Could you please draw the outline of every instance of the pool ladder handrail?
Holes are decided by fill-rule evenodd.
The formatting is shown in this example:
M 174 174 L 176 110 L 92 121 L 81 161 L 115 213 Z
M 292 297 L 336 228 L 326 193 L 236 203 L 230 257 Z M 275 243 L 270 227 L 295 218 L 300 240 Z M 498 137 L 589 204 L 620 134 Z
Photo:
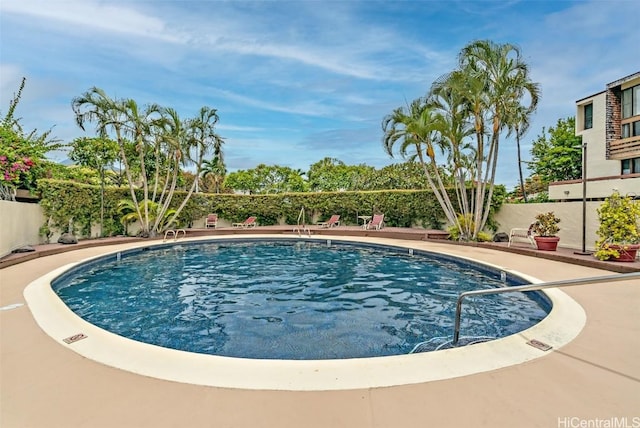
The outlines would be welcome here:
M 557 281 L 534 284 L 529 284 L 517 286 L 506 286 L 501 288 L 497 288 L 467 291 L 459 294 L 456 304 L 456 310 L 454 328 L 453 345 L 457 344 L 459 338 L 461 318 L 462 304 L 464 298 L 481 295 L 515 292 L 535 291 L 553 288 L 557 288 L 606 282 L 612 282 L 625 281 L 637 278 L 640 279 L 640 272 L 592 277 Z M 634 284 L 639 285 L 640 281 Z
M 170 229 L 166 231 L 165 232 L 163 242 L 167 242 L 167 237 L 169 234 L 173 234 L 173 237 L 174 241 L 177 241 L 180 232 L 184 233 L 183 234 L 183 237 L 186 237 L 186 233 L 185 229 Z
M 304 206 L 303 206 L 300 211 L 297 220 L 297 226 L 293 228 L 293 232 L 295 233 L 297 232 L 299 237 L 301 237 L 301 235 L 305 233 L 307 234 L 310 239 L 311 235 L 311 230 L 306 225 L 306 217 L 305 210 Z

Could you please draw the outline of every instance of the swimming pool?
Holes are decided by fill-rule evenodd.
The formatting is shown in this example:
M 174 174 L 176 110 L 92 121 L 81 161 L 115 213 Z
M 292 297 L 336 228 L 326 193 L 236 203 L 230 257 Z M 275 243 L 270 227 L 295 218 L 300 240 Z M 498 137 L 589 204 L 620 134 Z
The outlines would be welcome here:
M 509 367 L 543 357 L 571 342 L 582 330 L 586 321 L 586 314 L 583 308 L 564 292 L 554 289 L 545 290 L 544 294 L 552 303 L 552 310 L 542 321 L 519 333 L 471 346 L 387 357 L 321 360 L 273 360 L 224 357 L 174 350 L 129 339 L 104 330 L 80 318 L 64 304 L 50 286 L 54 280 L 72 271 L 79 266 L 85 267 L 97 260 L 113 258 L 128 251 L 143 251 L 150 246 L 162 246 L 151 242 L 132 242 L 114 247 L 108 246 L 65 253 L 62 263 L 29 284 L 24 291 L 25 301 L 37 324 L 50 338 L 68 351 L 78 354 L 89 361 L 148 377 L 201 386 L 257 390 L 306 391 L 322 391 L 385 387 L 443 380 Z M 527 257 L 514 255 L 471 247 L 435 242 L 425 242 L 362 236 L 312 236 L 311 239 L 324 243 L 331 239 L 367 245 L 392 245 L 402 251 L 425 251 L 483 266 L 536 283 L 541 281 L 518 270 L 518 266 L 529 263 Z M 209 237 L 196 237 L 178 241 L 182 243 L 232 239 L 233 234 Z M 527 344 L 532 338 L 552 346 L 552 351 L 543 351 Z M 274 236 L 255 233 L 251 237 L 268 239 Z M 291 235 L 290 240 L 300 239 Z
M 431 343 L 433 349 L 451 339 L 455 299 L 461 292 L 473 289 L 522 284 L 522 279 L 489 267 L 432 253 L 379 245 L 367 245 L 338 241 L 260 239 L 240 242 L 236 239 L 225 241 L 170 244 L 118 253 L 72 269 L 53 281 L 52 286 L 64 302 L 77 314 L 91 323 L 124 337 L 173 349 L 206 354 L 260 359 L 312 360 L 373 357 L 408 354 L 420 344 Z M 508 293 L 479 299 L 465 306 L 463 334 L 470 337 L 495 338 L 517 333 L 539 322 L 550 311 L 550 302 L 541 294 Z

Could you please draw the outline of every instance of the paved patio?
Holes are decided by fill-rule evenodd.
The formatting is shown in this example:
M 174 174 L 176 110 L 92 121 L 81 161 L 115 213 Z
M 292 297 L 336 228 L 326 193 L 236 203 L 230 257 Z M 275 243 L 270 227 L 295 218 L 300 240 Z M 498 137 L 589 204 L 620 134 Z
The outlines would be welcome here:
M 150 378 L 103 365 L 83 357 L 44 333 L 35 322 L 28 306 L 14 306 L 25 302 L 23 291 L 30 282 L 60 266 L 102 253 L 106 248 L 81 245 L 72 250 L 67 245 L 58 252 L 40 248 L 38 257 L 0 269 L 0 344 L 0 427 L 177 427 L 192 426 L 239 427 L 399 427 L 403 426 L 474 427 L 570 427 L 588 423 L 615 426 L 639 426 L 640 416 L 640 281 L 630 281 L 573 287 L 563 290 L 583 307 L 587 315 L 586 325 L 577 338 L 564 347 L 547 352 L 541 357 L 522 364 L 450 379 L 400 386 L 332 391 L 264 391 L 200 386 Z M 413 247 L 468 257 L 524 273 L 544 281 L 610 275 L 604 265 L 584 266 L 479 246 L 453 245 L 435 240 L 400 239 L 373 235 L 365 238 L 374 242 L 393 244 L 410 243 Z M 130 244 L 112 242 L 106 250 L 125 248 Z M 637 262 L 628 265 L 635 269 Z

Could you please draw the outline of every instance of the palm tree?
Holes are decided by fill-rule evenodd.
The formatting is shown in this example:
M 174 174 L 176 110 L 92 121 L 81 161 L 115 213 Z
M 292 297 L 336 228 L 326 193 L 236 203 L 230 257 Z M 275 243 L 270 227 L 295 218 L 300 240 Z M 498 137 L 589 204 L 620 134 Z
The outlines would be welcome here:
M 415 148 L 415 156 L 421 161 L 430 186 L 436 195 L 449 222 L 457 227 L 463 239 L 477 239 L 479 233 L 486 225 L 491 207 L 501 132 L 515 132 L 519 145 L 519 139 L 526 130 L 526 121 L 535 110 L 539 95 L 538 85 L 530 80 L 528 69 L 521 57 L 520 50 L 512 44 L 497 44 L 490 41 L 477 41 L 471 43 L 460 51 L 458 69 L 435 81 L 425 99 L 418 99 L 406 108 L 397 109 L 383 120 L 383 144 L 388 154 L 392 155 L 394 146 L 400 143 L 400 152 L 404 157 Z M 435 148 L 446 158 L 453 178 L 460 215 L 456 211 L 449 198 L 442 179 L 442 167 L 436 163 Z M 517 106 L 523 107 L 520 115 L 516 114 Z M 475 135 L 475 146 L 469 139 Z
M 79 97 L 73 99 L 72 105 L 78 125 L 83 129 L 86 123 L 95 122 L 97 133 L 105 139 L 111 131 L 115 136 L 115 141 L 119 144 L 120 157 L 124 165 L 134 207 L 144 235 L 154 235 L 161 230 L 166 212 L 172 212 L 172 217 L 170 223 L 175 222 L 180 212 L 186 205 L 197 184 L 196 180 L 178 209 L 174 211 L 169 209 L 181 167 L 196 164 L 196 176 L 200 175 L 205 154 L 211 150 L 222 162 L 222 149 L 223 139 L 216 134 L 214 128 L 219 119 L 216 110 L 208 107 L 201 108 L 199 117 L 183 122 L 175 110 L 153 104 L 140 108 L 133 99 L 112 100 L 101 89 L 94 87 Z M 140 166 L 140 186 L 143 192 L 143 203 L 139 203 L 127 153 L 131 142 L 135 145 L 135 156 Z M 152 206 L 157 203 L 158 213 L 149 213 Z M 153 179 L 153 189 L 150 193 L 149 179 Z
M 141 171 L 140 178 L 142 185 L 144 200 L 149 200 L 149 187 L 146 160 L 148 149 L 151 144 L 150 140 L 153 125 L 161 120 L 162 107 L 152 103 L 141 110 L 134 99 L 127 99 L 120 102 L 117 106 L 120 110 L 124 118 L 123 123 L 123 128 L 124 134 L 134 142 L 140 165 Z M 156 230 L 150 226 L 151 222 L 149 214 L 149 204 L 142 204 L 144 215 L 140 220 L 143 234 L 155 235 Z M 155 167 L 159 168 L 157 158 Z M 130 182 L 130 188 L 134 184 Z
M 119 145 L 120 159 L 124 165 L 127 179 L 130 185 L 131 196 L 137 209 L 136 211 L 142 223 L 142 216 L 137 201 L 137 197 L 134 189 L 132 185 L 131 172 L 126 154 L 125 147 L 126 143 L 123 132 L 124 124 L 124 119 L 123 114 L 118 102 L 112 99 L 101 89 L 96 87 L 92 87 L 86 92 L 80 96 L 72 99 L 72 108 L 74 112 L 77 125 L 84 131 L 87 123 L 95 123 L 96 127 L 96 131 L 100 138 L 104 139 L 109 138 L 109 130 L 115 134 L 115 140 Z M 101 211 L 104 209 L 102 200 L 101 205 Z
M 468 101 L 470 92 L 470 83 L 466 76 L 460 72 L 453 72 L 436 81 L 432 87 L 428 96 L 428 103 L 436 110 L 435 123 L 435 129 L 438 133 L 442 146 L 446 147 L 447 161 L 456 192 L 458 206 L 463 218 L 468 218 L 473 210 L 473 190 L 470 198 L 467 191 L 468 182 L 475 179 L 477 153 L 467 140 L 475 131 L 471 118 L 471 107 Z M 470 223 L 466 222 L 458 222 L 461 239 L 470 239 L 474 232 L 469 229 Z
M 159 214 L 155 219 L 152 229 L 158 232 L 162 230 L 160 221 L 168 210 L 174 194 L 181 171 L 181 165 L 185 164 L 185 153 L 188 136 L 185 126 L 176 110 L 164 107 L 161 111 L 161 118 L 153 122 L 154 136 L 154 149 L 162 159 L 156 158 L 157 165 L 162 166 L 164 177 L 160 178 L 160 168 L 157 168 L 152 199 L 159 204 Z
M 203 163 L 201 173 L 202 178 L 205 179 L 208 177 L 212 177 L 213 182 L 214 186 L 214 193 L 220 193 L 222 184 L 227 172 L 226 167 L 222 161 L 218 156 L 214 156 L 211 160 L 204 160 Z
M 162 231 L 173 226 L 172 220 L 169 218 L 174 215 L 175 210 L 171 209 L 162 212 L 159 204 L 155 202 L 147 200 L 143 200 L 142 204 L 149 213 L 151 220 L 158 223 L 158 231 Z M 118 202 L 117 211 L 121 216 L 120 219 L 121 224 L 125 227 L 125 232 L 128 233 L 127 229 L 129 224 L 139 220 L 137 213 L 137 208 L 131 200 L 124 199 Z
M 439 138 L 437 134 L 437 128 L 439 124 L 434 107 L 426 104 L 424 99 L 417 99 L 405 108 L 398 108 L 383 119 L 382 127 L 384 132 L 383 141 L 384 149 L 392 157 L 394 148 L 399 143 L 399 152 L 404 157 L 417 158 L 421 164 L 428 182 L 443 210 L 448 221 L 452 224 L 458 224 L 455 210 L 448 193 L 440 170 L 437 164 L 435 152 L 436 146 L 442 151 L 447 149 L 445 140 Z
M 539 94 L 539 85 L 531 81 L 527 64 L 523 61 L 520 49 L 516 46 L 508 43 L 498 44 L 488 40 L 479 40 L 471 43 L 461 50 L 459 64 L 462 71 L 472 79 L 483 84 L 486 95 L 485 102 L 481 106 L 485 112 L 490 124 L 488 149 L 485 156 L 484 138 L 477 133 L 478 154 L 477 163 L 478 186 L 476 194 L 474 222 L 474 239 L 486 224 L 490 210 L 490 202 L 492 198 L 498 157 L 500 134 L 505 130 L 512 129 L 515 116 L 508 114 L 515 104 L 521 103 L 525 96 L 529 96 L 528 114 L 530 115 L 536 110 Z
M 217 114 L 217 110 L 207 107 L 202 107 L 198 116 L 188 121 L 187 122 L 185 133 L 186 137 L 183 148 L 184 162 L 194 163 L 196 168 L 195 173 L 196 178 L 201 174 L 204 158 L 208 152 L 213 151 L 214 155 L 222 160 L 222 146 L 224 141 L 215 131 L 215 127 L 219 119 Z M 196 179 L 189 190 L 186 197 L 176 211 L 171 221 L 174 221 L 186 205 L 189 199 L 194 192 L 197 181 Z
M 508 112 L 509 115 L 510 131 L 508 135 L 513 134 L 515 135 L 517 150 L 517 157 L 520 186 L 524 202 L 527 203 L 527 197 L 523 177 L 521 151 L 520 139 L 526 134 L 530 125 L 530 117 L 531 115 L 530 108 L 524 106 L 520 104 L 515 104 Z

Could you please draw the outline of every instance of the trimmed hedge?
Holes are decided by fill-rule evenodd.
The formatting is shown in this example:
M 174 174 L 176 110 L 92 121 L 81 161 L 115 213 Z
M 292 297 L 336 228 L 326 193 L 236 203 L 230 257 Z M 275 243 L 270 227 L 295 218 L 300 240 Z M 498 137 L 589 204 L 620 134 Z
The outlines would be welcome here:
M 179 217 L 181 227 L 189 227 L 195 220 L 203 218 L 209 213 L 217 213 L 219 217 L 232 222 L 240 222 L 252 215 L 257 217 L 260 225 L 277 225 L 282 219 L 287 224 L 296 224 L 301 207 L 305 208 L 307 223 L 323 220 L 334 214 L 340 214 L 342 224 L 357 224 L 357 215 L 370 215 L 374 213 L 385 213 L 385 225 L 399 227 L 420 227 L 438 229 L 443 228 L 445 216 L 433 193 L 425 190 L 389 190 L 385 191 L 292 193 L 264 195 L 210 194 L 193 194 Z M 51 226 L 65 232 L 72 217 L 75 233 L 85 237 L 90 236 L 91 227 L 100 222 L 100 187 L 75 182 L 46 179 L 38 180 L 38 188 L 41 194 L 41 204 L 47 217 L 51 218 Z M 106 187 L 105 192 L 105 211 L 103 228 L 105 236 L 124 234 L 124 228 L 120 223 L 120 215 L 117 211 L 118 201 L 131 198 L 129 188 Z M 172 201 L 172 208 L 177 208 L 187 192 L 176 192 Z M 137 195 L 142 201 L 142 191 Z

